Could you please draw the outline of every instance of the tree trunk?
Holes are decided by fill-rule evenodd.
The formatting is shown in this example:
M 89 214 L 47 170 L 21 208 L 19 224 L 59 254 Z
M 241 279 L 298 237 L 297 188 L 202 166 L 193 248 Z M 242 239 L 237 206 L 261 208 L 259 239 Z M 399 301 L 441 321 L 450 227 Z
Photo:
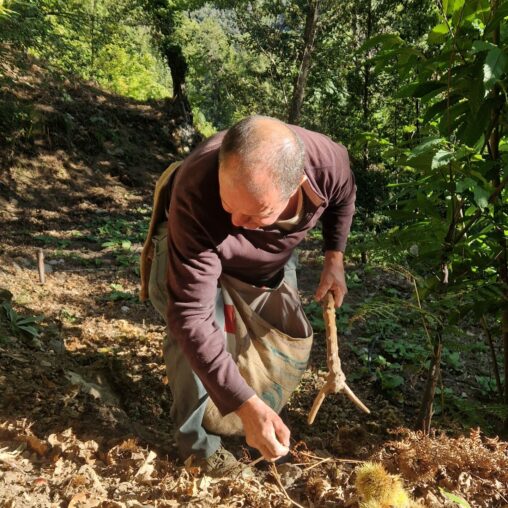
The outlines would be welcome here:
M 416 130 L 415 132 L 417 141 L 418 140 L 420 140 L 420 121 L 419 123 L 420 107 L 419 100 L 417 97 L 415 100 L 415 112 L 416 118 L 415 125 Z
M 314 49 L 314 45 L 317 28 L 318 15 L 320 0 L 309 0 L 304 36 L 304 44 L 300 56 L 300 67 L 294 83 L 293 93 L 288 116 L 288 122 L 292 124 L 299 124 L 301 115 L 301 110 L 304 98 L 306 85 L 311 65 L 311 57 Z
M 489 329 L 485 316 L 481 316 L 481 323 L 484 330 L 487 338 L 487 342 L 491 355 L 492 367 L 500 401 L 503 402 L 503 384 L 502 386 L 498 365 L 496 352 L 492 336 Z
M 170 45 L 166 47 L 164 52 L 165 58 L 171 73 L 173 86 L 173 101 L 178 104 L 185 122 L 192 124 L 191 106 L 186 93 L 186 78 L 188 67 L 184 56 L 180 47 L 175 45 Z
M 428 434 L 430 430 L 433 413 L 433 403 L 438 380 L 439 378 L 441 357 L 442 353 L 442 346 L 441 333 L 438 331 L 436 335 L 436 342 L 434 346 L 433 355 L 430 366 L 429 365 L 428 375 L 423 398 L 418 416 L 416 422 L 416 427 Z
M 363 66 L 363 78 L 362 109 L 363 129 L 368 131 L 370 109 L 369 106 L 370 65 L 366 59 Z M 368 40 L 372 34 L 372 0 L 368 0 L 367 7 L 367 14 L 366 25 L 365 40 Z M 362 164 L 365 176 L 366 175 L 369 167 L 369 156 L 368 143 L 366 140 L 363 145 L 362 154 Z M 362 250 L 361 255 L 362 259 L 362 263 L 366 263 L 368 258 L 367 252 Z
M 363 74 L 364 79 L 363 88 L 362 104 L 363 116 L 363 123 L 364 129 L 368 129 L 369 122 L 370 108 L 369 102 L 370 98 L 369 92 L 370 80 L 370 65 L 368 61 L 365 60 Z M 368 0 L 367 9 L 366 29 L 365 40 L 367 40 L 371 37 L 373 24 L 372 13 L 372 0 Z M 363 167 L 364 171 L 368 171 L 369 165 L 369 160 L 368 143 L 365 141 L 363 148 Z

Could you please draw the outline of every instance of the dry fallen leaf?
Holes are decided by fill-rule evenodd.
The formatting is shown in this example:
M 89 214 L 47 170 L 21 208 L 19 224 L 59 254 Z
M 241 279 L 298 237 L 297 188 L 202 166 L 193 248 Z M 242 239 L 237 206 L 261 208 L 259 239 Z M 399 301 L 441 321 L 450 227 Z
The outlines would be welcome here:
M 21 453 L 21 447 L 19 447 L 15 450 L 10 452 L 6 446 L 5 448 L 0 448 L 0 463 L 4 463 L 11 467 L 15 469 L 21 470 L 20 466 L 14 461 Z
M 45 455 L 49 449 L 49 445 L 35 436 L 36 435 L 28 435 L 20 437 L 25 442 L 26 442 L 29 448 L 37 453 L 41 457 Z
M 89 498 L 90 494 L 87 492 L 79 492 L 72 497 L 68 505 L 68 508 L 93 508 L 97 507 L 101 504 L 101 500 L 94 497 L 93 496 Z
M 136 473 L 135 476 L 138 480 L 145 481 L 149 480 L 153 472 L 155 467 L 152 463 L 157 456 L 157 455 L 154 451 L 150 451 L 147 457 L 141 466 Z

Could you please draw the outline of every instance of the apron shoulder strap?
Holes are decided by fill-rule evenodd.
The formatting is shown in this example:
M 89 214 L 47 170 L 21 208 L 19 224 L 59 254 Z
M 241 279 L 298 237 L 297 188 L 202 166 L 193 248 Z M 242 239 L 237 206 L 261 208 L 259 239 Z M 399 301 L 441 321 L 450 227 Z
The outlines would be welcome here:
M 155 233 L 157 225 L 165 219 L 165 203 L 166 203 L 164 190 L 166 189 L 171 177 L 183 161 L 176 161 L 171 164 L 162 174 L 159 178 L 155 187 L 153 205 L 151 217 L 147 235 L 142 251 L 140 261 L 140 275 L 141 281 L 140 300 L 145 301 L 148 297 L 148 285 L 150 274 L 151 265 L 153 257 L 153 244 L 152 239 Z

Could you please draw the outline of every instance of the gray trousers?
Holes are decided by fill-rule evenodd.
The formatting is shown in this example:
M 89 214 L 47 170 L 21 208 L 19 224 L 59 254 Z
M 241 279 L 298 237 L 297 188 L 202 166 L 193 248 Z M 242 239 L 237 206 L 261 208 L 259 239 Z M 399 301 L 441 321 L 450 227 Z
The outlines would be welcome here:
M 169 384 L 173 399 L 171 410 L 171 416 L 176 428 L 175 437 L 181 458 L 184 460 L 193 454 L 197 457 L 209 457 L 221 446 L 220 436 L 209 433 L 202 426 L 203 417 L 208 401 L 208 395 L 201 381 L 191 368 L 190 364 L 170 330 L 166 327 L 167 334 L 163 343 L 163 353 Z M 156 310 L 166 320 L 168 297 L 166 285 L 167 257 L 167 222 L 159 224 L 156 234 L 153 239 L 154 245 L 154 257 L 151 269 L 149 285 L 149 297 Z M 284 268 L 284 278 L 290 285 L 297 287 L 296 271 L 297 261 L 297 255 L 295 251 Z M 220 330 L 224 330 L 225 323 L 222 290 L 218 287 L 215 308 L 215 320 Z M 224 332 L 224 339 L 226 343 L 226 336 Z

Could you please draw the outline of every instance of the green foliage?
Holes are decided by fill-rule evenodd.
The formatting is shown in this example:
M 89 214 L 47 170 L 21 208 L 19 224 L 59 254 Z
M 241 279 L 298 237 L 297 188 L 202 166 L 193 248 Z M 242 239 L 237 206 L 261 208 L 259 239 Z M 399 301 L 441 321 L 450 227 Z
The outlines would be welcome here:
M 482 376 L 476 375 L 475 379 L 482 395 L 488 398 L 491 398 L 497 395 L 497 390 L 496 386 L 495 381 L 492 377 L 488 376 Z
M 98 54 L 95 64 L 96 68 L 96 80 L 105 88 L 121 95 L 132 97 L 139 100 L 156 99 L 170 96 L 171 80 L 168 71 L 150 47 L 147 31 L 140 28 L 126 30 L 127 34 L 104 46 Z M 129 44 L 125 44 L 126 39 Z
M 42 317 L 28 316 L 23 316 L 17 313 L 15 309 L 12 306 L 10 302 L 5 301 L 0 305 L 0 309 L 3 313 L 3 317 L 6 321 L 12 334 L 18 337 L 36 338 L 40 335 L 40 331 L 37 325 L 42 319 Z
M 60 249 L 64 249 L 71 244 L 71 240 L 67 239 L 62 239 L 47 235 L 36 235 L 32 238 L 38 242 L 40 242 L 43 246 L 50 247 L 54 247 Z
M 167 67 L 163 66 L 157 52 L 153 48 L 148 29 L 144 27 L 142 14 L 130 1 L 94 0 L 65 2 L 61 0 L 12 0 L 12 12 L 9 17 L 0 18 L 0 41 L 11 42 L 63 70 L 97 82 L 106 89 L 141 100 L 170 96 L 171 81 Z
M 398 299 L 398 304 L 391 307 L 380 302 L 368 302 L 359 308 L 353 317 L 355 323 L 362 315 L 366 318 L 362 326 L 361 336 L 351 344 L 351 348 L 365 368 L 354 377 L 373 377 L 377 380 L 382 391 L 390 398 L 403 402 L 404 398 L 404 393 L 401 388 L 408 378 L 412 378 L 421 374 L 424 366 L 428 360 L 429 354 L 426 337 L 421 326 L 415 326 L 419 317 L 417 312 L 406 306 Z
M 88 240 L 98 243 L 104 252 L 111 253 L 118 265 L 131 270 L 135 273 L 139 275 L 139 253 L 148 231 L 149 219 L 146 214 L 150 211 L 146 208 L 137 209 L 138 215 L 127 218 L 107 218 L 99 220 L 98 223 L 92 226 L 95 230 L 95 234 L 88 236 Z
M 262 43 L 261 39 L 252 40 L 253 34 L 241 31 L 241 27 L 253 21 L 255 14 L 244 16 L 245 12 L 240 14 L 238 9 L 223 11 L 206 6 L 194 12 L 189 16 L 179 15 L 175 35 L 182 47 L 182 51 L 189 66 L 188 77 L 188 94 L 199 124 L 208 124 L 218 130 L 226 128 L 243 117 L 253 113 L 262 113 L 274 116 L 283 116 L 284 106 L 280 81 L 276 83 L 271 79 L 270 73 L 274 66 L 273 61 L 274 55 L 253 45 Z M 263 18 L 262 23 L 275 23 L 273 18 Z M 210 127 L 206 127 L 206 134 L 213 132 Z M 249 24 L 249 29 L 255 29 Z
M 124 301 L 133 302 L 138 301 L 138 297 L 134 294 L 126 291 L 121 284 L 110 284 L 111 290 L 107 295 L 105 295 L 102 299 L 106 301 Z
M 0 20 L 3 16 L 5 18 L 13 14 L 13 11 L 8 8 L 10 3 L 8 0 L 0 0 Z
M 379 48 L 370 61 L 380 76 L 386 73 L 402 77 L 396 97 L 401 107 L 408 101 L 416 102 L 418 109 L 406 131 L 417 134 L 402 142 L 373 134 L 370 138 L 375 148 L 382 148 L 386 161 L 396 169 L 391 176 L 389 213 L 393 226 L 381 241 L 384 259 L 405 264 L 411 271 L 430 339 L 445 341 L 443 360 L 450 370 L 460 371 L 462 367 L 460 344 L 452 330 L 455 325 L 467 326 L 472 318 L 478 320 L 486 313 L 499 322 L 506 300 L 507 282 L 502 275 L 506 260 L 503 256 L 507 226 L 506 190 L 500 184 L 506 176 L 507 159 L 504 115 L 506 107 L 505 83 L 508 71 L 506 28 L 506 2 L 499 2 L 498 8 L 504 15 L 492 10 L 496 5 L 484 1 L 445 2 L 438 22 L 427 36 L 428 49 L 424 52 L 394 33 L 371 39 L 362 49 Z M 491 392 L 493 383 L 479 375 L 477 381 L 483 393 Z M 460 401 L 460 411 L 464 412 L 464 401 Z
M 469 234 L 488 235 L 490 226 L 495 227 L 489 198 L 493 193 L 492 176 L 498 163 L 493 161 L 487 151 L 487 141 L 494 126 L 489 122 L 504 104 L 504 100 L 494 92 L 491 85 L 502 76 L 498 60 L 491 60 L 492 49 L 485 54 L 480 33 L 468 26 L 463 33 L 459 30 L 454 40 L 448 41 L 440 52 L 422 62 L 418 81 L 400 95 L 418 97 L 420 93 L 415 85 L 436 85 L 434 91 L 420 97 L 426 108 L 423 119 L 427 122 L 426 137 L 416 146 L 398 149 L 397 160 L 409 174 L 415 176 L 398 198 L 398 205 L 402 205 L 408 213 L 416 213 L 422 220 L 414 220 L 411 226 L 422 227 L 423 218 L 427 219 L 427 230 L 439 230 L 435 238 L 438 242 L 437 251 L 442 247 L 444 234 L 453 218 L 453 211 L 462 210 L 463 216 L 455 225 L 460 240 L 460 230 L 467 225 L 467 218 L 481 212 Z M 456 242 L 461 249 L 476 244 L 477 235 L 462 243 Z M 488 71 L 484 78 L 476 71 L 483 66 Z M 455 43 L 463 49 L 457 55 L 452 48 Z M 445 86 L 447 73 L 451 79 L 449 87 Z M 502 163 L 505 154 L 501 151 L 500 158 Z M 484 236 L 483 247 L 488 248 Z M 440 221 L 445 227 L 437 227 Z M 453 63 L 449 68 L 450 59 Z

